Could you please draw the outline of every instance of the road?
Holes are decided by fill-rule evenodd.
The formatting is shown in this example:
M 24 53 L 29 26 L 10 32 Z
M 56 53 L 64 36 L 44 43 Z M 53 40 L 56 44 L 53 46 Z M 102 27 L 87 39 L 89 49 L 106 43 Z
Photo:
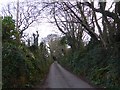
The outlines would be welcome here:
M 79 78 L 68 71 L 66 70 L 62 67 L 55 61 L 51 66 L 50 69 L 49 73 L 45 82 L 45 88 L 92 88 L 90 89 L 94 90 L 96 89 L 92 89 L 94 87 L 91 86 L 87 83 Z

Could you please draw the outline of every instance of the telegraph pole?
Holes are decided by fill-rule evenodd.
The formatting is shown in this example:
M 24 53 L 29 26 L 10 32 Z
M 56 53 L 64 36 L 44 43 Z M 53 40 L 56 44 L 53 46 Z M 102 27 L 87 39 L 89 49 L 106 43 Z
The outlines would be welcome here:
M 18 23 L 19 17 L 19 0 L 17 0 L 17 4 L 16 17 L 16 31 L 18 32 L 16 36 L 17 43 L 18 42 L 20 42 L 19 33 Z

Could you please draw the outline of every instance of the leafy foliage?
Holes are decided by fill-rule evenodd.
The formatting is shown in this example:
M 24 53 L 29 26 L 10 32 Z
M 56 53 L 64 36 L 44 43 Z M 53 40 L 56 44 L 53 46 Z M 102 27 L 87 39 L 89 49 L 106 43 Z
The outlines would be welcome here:
M 11 17 L 7 16 L 9 17 L 4 17 L 4 19 L 2 21 L 2 31 L 3 37 L 2 37 L 4 41 L 6 39 L 7 40 L 11 38 L 11 36 L 15 34 L 15 29 L 14 31 L 15 27 L 15 21 L 11 18 L 13 17 Z
M 92 81 L 90 82 L 101 87 L 106 87 L 110 88 L 117 87 L 119 88 L 120 84 L 119 80 L 120 72 L 120 66 L 119 68 L 120 61 L 120 57 L 119 52 L 120 54 L 118 47 L 118 45 L 113 47 L 108 50 L 103 49 L 99 44 L 94 47 L 94 48 L 80 52 L 76 51 L 75 53 L 72 53 L 66 57 L 64 57 L 64 58 L 60 63 L 64 66 L 68 68 L 74 72 L 75 74 L 85 77 L 89 80 Z M 89 47 L 88 45 L 87 47 Z
M 45 45 L 41 46 L 43 47 L 39 46 L 33 45 L 29 47 L 22 43 L 17 43 L 17 40 L 13 38 L 9 38 L 13 35 L 16 35 L 16 32 L 19 33 L 16 31 L 15 30 L 15 24 L 14 20 L 10 17 L 5 17 L 3 20 L 3 25 L 2 29 L 3 33 L 3 43 L 2 50 L 3 66 L 2 70 L 3 76 L 3 88 L 17 88 L 32 87 L 37 83 L 39 83 L 43 81 L 48 71 L 49 66 L 51 63 L 51 62 L 47 56 L 46 58 L 47 51 Z

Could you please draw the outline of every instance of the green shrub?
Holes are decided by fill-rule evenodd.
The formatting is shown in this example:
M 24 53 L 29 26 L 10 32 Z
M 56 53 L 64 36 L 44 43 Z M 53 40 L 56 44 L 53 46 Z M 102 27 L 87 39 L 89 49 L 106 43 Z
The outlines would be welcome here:
M 103 87 L 111 88 L 120 87 L 120 77 L 119 79 L 120 73 L 120 50 L 119 46 L 120 46 L 118 43 L 111 46 L 113 48 L 108 48 L 107 50 L 103 49 L 104 48 L 99 45 L 99 44 L 93 47 L 89 46 L 87 46 L 88 50 L 86 51 L 77 51 L 73 53 L 69 53 L 71 54 L 69 55 L 62 60 L 61 63 L 63 66 L 69 66 L 67 67 L 75 73 L 75 74 L 79 75 L 84 76 L 92 82 L 90 83 L 92 83 L 98 86 Z M 64 62 L 64 65 L 63 64 Z

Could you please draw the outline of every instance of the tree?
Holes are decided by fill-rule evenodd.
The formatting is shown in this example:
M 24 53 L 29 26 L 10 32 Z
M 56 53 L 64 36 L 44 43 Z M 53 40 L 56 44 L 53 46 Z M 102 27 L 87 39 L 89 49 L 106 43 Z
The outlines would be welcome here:
M 48 66 L 49 68 L 50 63 L 48 55 L 48 52 L 45 45 L 44 43 L 42 46 L 37 46 L 38 42 L 38 34 L 37 32 L 37 37 L 35 37 L 35 45 L 29 46 L 29 47 L 22 42 L 18 43 L 16 37 L 16 33 L 17 33 L 15 29 L 15 22 L 12 17 L 7 16 L 9 17 L 4 17 L 2 20 L 3 23 L 2 24 L 3 39 L 2 46 L 2 65 L 3 63 L 2 72 L 2 88 L 18 88 L 33 87 L 34 83 L 42 81 L 48 71 Z
M 50 34 L 45 38 L 44 37 L 43 42 L 46 43 L 48 51 L 49 51 L 51 58 L 51 59 L 56 58 L 56 60 L 60 60 L 62 56 L 63 57 L 65 55 L 66 45 L 63 45 L 61 42 L 62 37 L 58 36 L 60 35 L 54 34 Z
M 15 21 L 11 18 L 13 17 L 6 16 L 8 17 L 4 17 L 2 20 L 2 32 L 3 36 L 2 37 L 3 41 L 6 40 L 10 41 L 9 40 L 14 38 L 12 38 L 13 34 L 15 38 Z
M 64 35 L 64 37 L 62 37 L 62 43 L 66 43 L 70 45 L 72 49 L 76 49 L 75 50 L 74 52 L 70 52 L 70 54 L 67 53 L 67 56 L 63 59 L 61 59 L 61 64 L 66 67 L 70 69 L 75 73 L 79 75 L 84 75 L 95 84 L 100 86 L 101 87 L 112 87 L 112 88 L 117 87 L 119 88 L 120 79 L 119 81 L 120 71 L 119 73 L 120 68 L 119 66 L 120 60 L 120 32 L 119 34 L 120 28 L 120 9 L 119 11 L 120 2 L 112 2 L 112 4 L 107 7 L 108 2 L 100 2 L 100 0 L 96 3 L 92 2 L 79 2 L 73 1 L 75 2 L 70 1 L 66 2 L 59 2 L 45 3 L 51 8 L 50 13 L 52 18 L 53 16 L 54 22 L 58 28 Z M 81 41 L 83 42 L 85 41 L 83 39 L 81 40 L 84 34 L 85 31 L 91 38 L 88 44 L 83 46 L 86 49 L 81 50 L 80 47 L 76 48 L 75 46 L 79 39 L 76 39 L 77 35 L 79 35 Z M 58 41 L 54 41 L 53 43 L 52 41 L 53 49 L 56 45 L 58 47 L 57 45 Z M 82 32 L 78 34 L 77 30 Z M 79 25 L 81 27 L 78 29 Z M 78 47 L 81 43 L 80 41 Z M 53 51 L 55 50 L 58 52 L 55 48 Z
M 50 54 L 51 52 L 51 58 L 52 56 L 54 60 L 58 60 L 58 61 L 62 59 L 63 55 L 64 57 L 65 55 L 66 46 L 62 45 L 60 42 L 60 38 L 58 39 L 53 40 L 48 43 L 49 44 L 50 52 L 51 50 Z
M 38 33 L 36 34 L 33 33 L 34 45 L 37 46 L 38 46 L 38 41 L 39 35 L 37 30 L 36 32 Z
M 91 33 L 90 36 L 92 35 L 92 38 L 97 39 L 98 39 L 98 36 L 92 31 L 87 22 L 87 21 L 81 19 L 82 16 L 83 18 L 84 12 L 83 15 L 80 15 L 80 10 L 76 7 L 78 6 L 73 6 L 70 2 L 66 3 L 67 2 L 54 2 L 50 4 L 49 4 L 52 8 L 50 12 L 52 17 L 53 17 L 55 23 L 59 30 L 65 35 L 67 40 L 67 44 L 70 45 L 73 51 L 78 50 L 82 45 L 83 47 L 83 44 L 82 39 L 84 38 L 83 35 L 86 31 L 88 34 Z M 76 12 L 76 13 L 74 12 L 75 10 Z M 86 24 L 84 23 L 85 21 L 86 23 Z M 85 30 L 87 29 L 88 31 Z M 82 25 L 81 23 L 82 21 Z
M 119 32 L 117 31 L 120 31 L 119 28 L 119 23 L 120 23 L 118 7 L 119 7 L 119 2 L 113 2 L 110 7 L 110 8 L 107 8 L 107 10 L 105 10 L 106 6 L 106 2 L 98 2 L 98 8 L 96 9 L 94 2 L 74 2 L 67 1 L 69 2 L 60 2 L 46 3 L 51 7 L 52 7 L 50 12 L 52 15 L 55 21 L 56 25 L 61 32 L 67 36 L 68 33 L 70 37 L 70 33 L 67 32 L 77 32 L 72 30 L 75 25 L 73 24 L 78 24 L 75 26 L 80 26 L 80 29 L 77 31 L 85 32 L 89 35 L 90 35 L 94 42 L 102 43 L 100 44 L 106 49 L 114 42 L 117 40 L 118 40 L 117 37 L 119 38 Z M 110 11 L 112 6 L 113 8 L 114 3 L 115 5 L 114 12 L 110 12 L 109 9 Z M 98 18 L 98 13 L 102 14 L 100 18 Z M 101 20 L 102 24 L 102 25 L 99 23 Z M 98 33 L 95 32 L 98 30 Z M 70 28 L 71 27 L 73 28 Z
M 40 20 L 41 12 L 42 11 L 44 7 L 42 7 L 39 1 L 24 0 L 26 1 L 22 2 L 17 2 L 17 6 L 16 3 L 10 3 L 6 6 L 8 7 L 3 7 L 2 11 L 2 15 L 5 16 L 10 16 L 14 18 L 15 18 L 16 22 L 17 24 L 18 22 L 18 24 L 16 28 L 18 27 L 18 30 L 20 34 L 20 38 L 24 37 L 23 36 L 23 32 L 27 29 L 33 24 L 39 20 Z M 17 18 L 15 17 L 17 14 Z
M 116 37 L 120 38 L 118 36 L 119 32 L 117 31 L 119 31 L 117 27 L 119 27 L 118 23 L 119 25 L 120 23 L 119 15 L 118 12 L 119 14 L 118 10 L 118 6 L 119 2 L 114 2 L 115 5 L 114 12 L 110 12 L 109 10 L 110 8 L 107 10 L 105 10 L 106 4 L 105 2 L 99 2 L 99 6 L 100 5 L 98 9 L 95 8 L 94 5 L 88 2 L 84 3 L 85 4 L 83 5 L 90 6 L 88 7 L 92 9 L 92 11 L 97 12 L 102 14 L 102 18 L 103 29 L 103 33 L 100 33 L 103 38 L 102 39 L 104 40 L 104 44 L 105 42 L 107 46 L 111 45 L 112 43 L 116 42 Z M 101 30 L 102 28 L 102 27 L 100 28 Z M 112 5 L 111 8 L 113 5 L 112 3 Z

